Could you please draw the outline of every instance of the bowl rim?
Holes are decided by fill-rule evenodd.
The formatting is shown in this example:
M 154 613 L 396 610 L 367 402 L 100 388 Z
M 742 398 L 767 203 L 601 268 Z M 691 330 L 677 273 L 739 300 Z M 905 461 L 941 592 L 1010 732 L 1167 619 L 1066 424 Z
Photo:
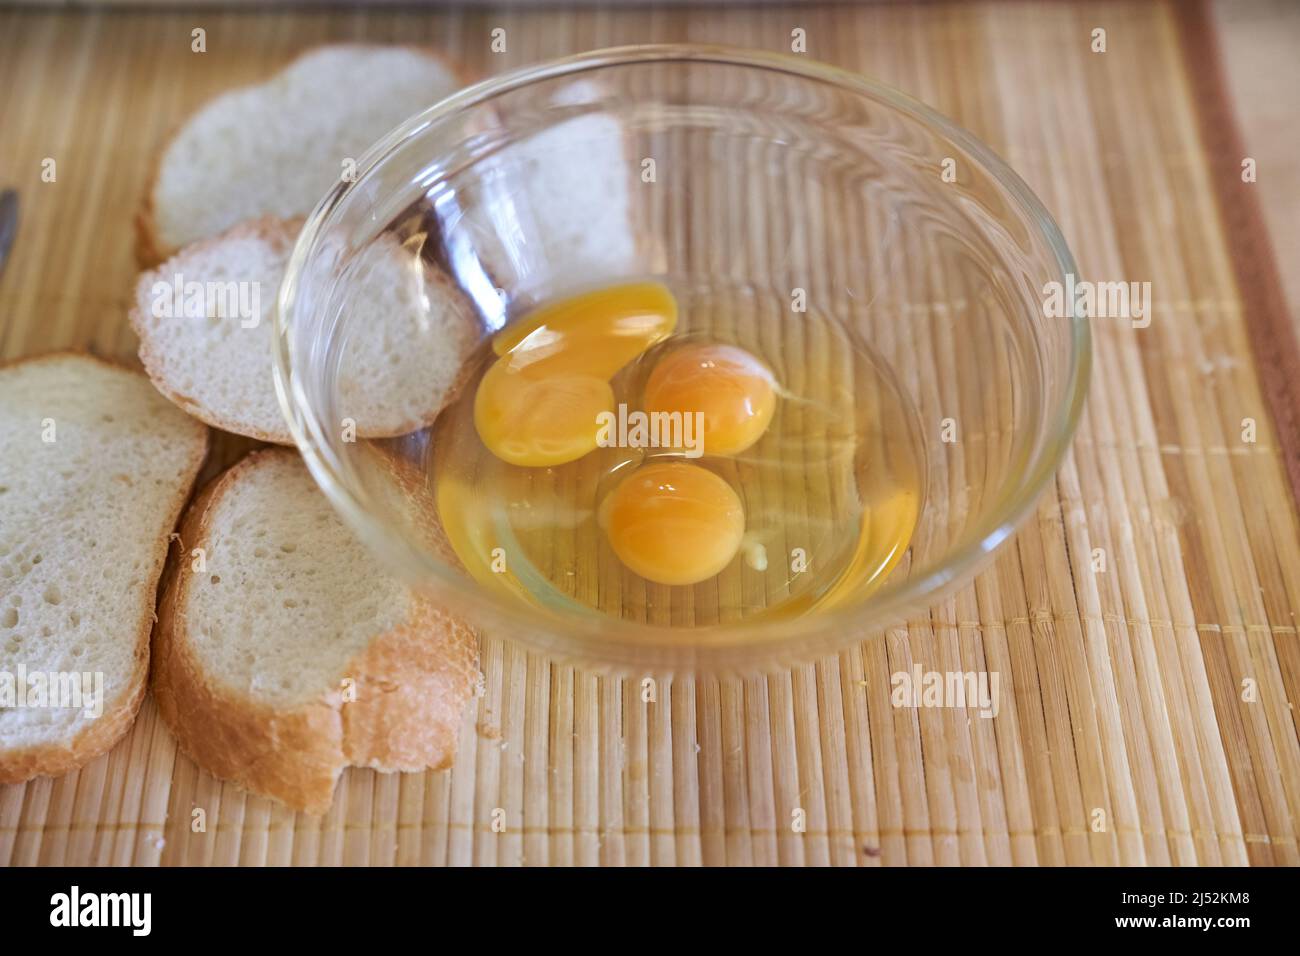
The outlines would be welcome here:
M 293 371 L 293 336 L 291 322 L 299 279 L 336 207 L 381 161 L 435 123 L 520 88 L 549 79 L 628 64 L 690 62 L 758 69 L 824 83 L 887 105 L 943 136 L 975 159 L 1019 205 L 1054 256 L 1060 277 L 1078 274 L 1076 263 L 1053 217 L 1012 167 L 970 132 L 910 95 L 864 76 L 802 56 L 718 45 L 685 43 L 622 46 L 599 49 L 520 68 L 470 85 L 411 117 L 378 141 L 359 159 L 354 180 L 336 184 L 307 218 L 289 257 L 273 320 L 273 372 L 278 399 L 292 436 L 314 478 L 352 530 L 415 583 L 427 583 L 430 577 L 516 639 L 556 657 L 603 665 L 662 663 L 674 668 L 686 652 L 694 669 L 753 665 L 756 660 L 804 659 L 861 641 L 923 606 L 932 607 L 960 583 L 975 575 L 1028 516 L 1065 459 L 1082 412 L 1091 373 L 1091 335 L 1087 317 L 1068 309 L 1070 356 L 1063 400 L 1044 416 L 1044 445 L 1016 485 L 1002 496 L 961 547 L 923 573 L 885 586 L 866 602 L 808 616 L 686 628 L 668 628 L 593 613 L 592 618 L 576 617 L 560 638 L 554 626 L 540 626 L 535 611 L 512 598 L 497 595 L 433 559 L 369 508 L 355 483 L 349 484 L 320 436 L 321 426 Z M 400 555 L 391 555 L 395 538 L 400 540 Z

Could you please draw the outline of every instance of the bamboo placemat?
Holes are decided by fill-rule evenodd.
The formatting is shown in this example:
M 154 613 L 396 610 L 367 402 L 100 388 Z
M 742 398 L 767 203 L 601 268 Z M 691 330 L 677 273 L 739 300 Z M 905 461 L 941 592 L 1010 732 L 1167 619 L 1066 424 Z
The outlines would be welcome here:
M 824 661 L 749 680 L 679 678 L 644 705 L 637 685 L 552 665 L 492 636 L 482 642 L 486 693 L 466 719 L 456 768 L 417 776 L 348 771 L 325 818 L 296 815 L 216 782 L 179 753 L 149 700 L 125 741 L 78 773 L 0 789 L 0 862 L 12 864 L 695 864 L 1296 864 L 1300 807 L 1300 747 L 1292 704 L 1300 690 L 1300 528 L 1285 469 L 1297 452 L 1286 409 L 1295 398 L 1294 351 L 1248 185 L 1230 182 L 1242 153 L 1214 111 L 1214 52 L 1200 6 L 991 2 L 963 5 L 453 11 L 95 12 L 8 11 L 0 16 L 0 183 L 21 190 L 23 221 L 0 291 L 0 357 L 78 346 L 130 360 L 137 344 L 124 319 L 134 274 L 131 222 L 158 144 L 185 114 L 215 92 L 263 77 L 303 48 L 335 38 L 428 43 L 486 74 L 601 45 L 690 39 L 789 51 L 792 28 L 806 30 L 808 55 L 864 72 L 909 91 L 970 128 L 1011 162 L 1055 214 L 1085 274 L 1151 281 L 1156 305 L 1150 328 L 1096 322 L 1094 388 L 1071 455 L 1032 519 L 983 576 L 927 615 Z M 894 709 L 889 676 L 916 664 L 929 671 L 990 670 L 1002 675 L 1002 707 L 991 721 L 962 709 Z M 220 438 L 208 475 L 238 457 L 248 443 Z M 507 29 L 507 53 L 489 52 L 490 30 Z M 207 30 L 207 54 L 189 52 L 193 28 Z M 57 183 L 41 182 L 43 158 L 57 158 Z M 1107 52 L 1090 51 L 1096 27 L 1107 30 Z M 1108 556 L 1104 573 L 1091 570 L 1095 548 Z M 1255 442 L 1242 441 L 1243 420 L 1256 421 Z

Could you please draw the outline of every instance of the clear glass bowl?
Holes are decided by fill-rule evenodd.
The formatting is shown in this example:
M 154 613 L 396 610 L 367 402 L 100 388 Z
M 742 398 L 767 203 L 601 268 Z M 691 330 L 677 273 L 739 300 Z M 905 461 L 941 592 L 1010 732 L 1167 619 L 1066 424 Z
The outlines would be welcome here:
M 1031 509 L 1068 447 L 1087 390 L 1090 334 L 1082 317 L 1045 318 L 1043 287 L 1077 270 L 1052 218 L 1017 175 L 973 136 L 918 102 L 888 87 L 804 58 L 699 46 L 647 46 L 604 50 L 545 64 L 474 85 L 412 118 L 370 150 L 354 183 L 340 183 L 312 213 L 296 245 L 280 295 L 275 358 L 277 388 L 297 444 L 317 481 L 353 529 L 400 574 L 479 626 L 564 660 L 631 673 L 751 669 L 815 656 L 867 638 L 967 582 Z M 914 410 L 926 457 L 920 519 L 906 556 L 880 588 L 833 610 L 786 618 L 720 615 L 693 601 L 640 620 L 530 605 L 475 583 L 431 530 L 431 429 L 384 440 L 355 440 L 343 424 L 357 385 L 339 372 L 363 337 L 390 334 L 355 303 L 374 292 L 373 254 L 397 240 L 412 277 L 439 273 L 456 286 L 475 333 L 486 338 L 531 305 L 571 289 L 629 277 L 654 277 L 710 295 L 741 296 L 783 334 L 798 335 L 800 296 L 861 336 L 890 371 Z M 417 325 L 399 351 L 443 348 L 436 325 Z M 372 405 L 400 387 L 380 374 L 363 383 Z M 427 279 L 406 299 L 428 308 Z

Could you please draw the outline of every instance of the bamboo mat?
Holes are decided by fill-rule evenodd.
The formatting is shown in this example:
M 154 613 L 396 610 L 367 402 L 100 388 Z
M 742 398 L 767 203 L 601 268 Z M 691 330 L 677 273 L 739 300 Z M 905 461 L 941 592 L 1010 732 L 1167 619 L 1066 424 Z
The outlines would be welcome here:
M 918 619 L 824 661 L 748 680 L 679 678 L 644 705 L 637 685 L 552 665 L 492 636 L 482 642 L 486 694 L 466 717 L 456 768 L 422 775 L 344 774 L 332 810 L 320 819 L 297 815 L 218 783 L 179 753 L 148 699 L 132 732 L 111 752 L 75 774 L 0 789 L 0 861 L 9 864 L 1297 864 L 1300 817 L 1300 746 L 1292 703 L 1300 693 L 1300 528 L 1287 476 L 1286 361 L 1295 343 L 1277 341 L 1277 290 L 1266 252 L 1241 255 L 1242 217 L 1219 185 L 1241 152 L 1199 108 L 1212 57 L 1200 11 L 1148 3 L 994 3 L 859 7 L 412 11 L 0 12 L 0 184 L 20 189 L 23 219 L 14 253 L 0 283 L 0 358 L 75 346 L 130 360 L 137 344 L 124 319 L 134 272 L 131 223 L 157 144 L 186 113 L 217 91 L 262 77 L 303 48 L 336 38 L 429 43 L 487 74 L 574 51 L 622 43 L 694 40 L 788 50 L 793 27 L 807 30 L 809 56 L 862 71 L 911 92 L 972 130 L 1012 163 L 1055 214 L 1085 274 L 1151 281 L 1156 305 L 1150 328 L 1097 322 L 1093 389 L 1072 453 L 1032 519 L 976 582 Z M 1002 675 L 1001 709 L 991 721 L 963 709 L 892 708 L 889 675 L 918 665 L 936 671 L 989 670 Z M 238 458 L 248 443 L 221 438 L 207 474 Z M 206 28 L 208 53 L 190 54 L 190 29 Z M 489 53 L 489 31 L 507 29 L 507 53 Z M 42 158 L 58 158 L 58 183 L 41 183 Z M 1091 30 L 1107 29 L 1107 53 L 1089 52 Z M 1255 443 L 1241 440 L 1245 418 L 1258 423 Z M 1091 570 L 1096 548 L 1108 557 L 1105 572 Z

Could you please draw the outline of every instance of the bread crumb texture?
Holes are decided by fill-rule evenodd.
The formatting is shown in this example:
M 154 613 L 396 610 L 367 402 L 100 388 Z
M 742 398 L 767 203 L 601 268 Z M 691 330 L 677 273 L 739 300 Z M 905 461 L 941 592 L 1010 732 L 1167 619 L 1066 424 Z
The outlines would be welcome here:
M 163 598 L 153 684 L 161 712 L 188 752 L 209 771 L 297 808 L 319 813 L 328 808 L 337 776 L 347 765 L 410 771 L 448 766 L 453 758 L 463 709 L 479 680 L 474 632 L 394 579 L 344 526 L 293 451 L 269 450 L 252 454 L 208 487 L 191 508 L 181 529 L 186 549 L 202 548 L 207 561 L 201 572 L 181 566 Z
M 207 451 L 207 429 L 163 400 L 143 375 L 84 355 L 67 353 L 25 360 L 0 368 L 0 623 L 0 677 L 25 674 L 93 675 L 103 675 L 100 715 L 88 715 L 86 707 L 56 706 L 53 693 L 46 704 L 0 707 L 0 781 L 10 782 L 74 769 L 110 747 L 129 727 L 143 695 L 156 590 L 173 527 Z

